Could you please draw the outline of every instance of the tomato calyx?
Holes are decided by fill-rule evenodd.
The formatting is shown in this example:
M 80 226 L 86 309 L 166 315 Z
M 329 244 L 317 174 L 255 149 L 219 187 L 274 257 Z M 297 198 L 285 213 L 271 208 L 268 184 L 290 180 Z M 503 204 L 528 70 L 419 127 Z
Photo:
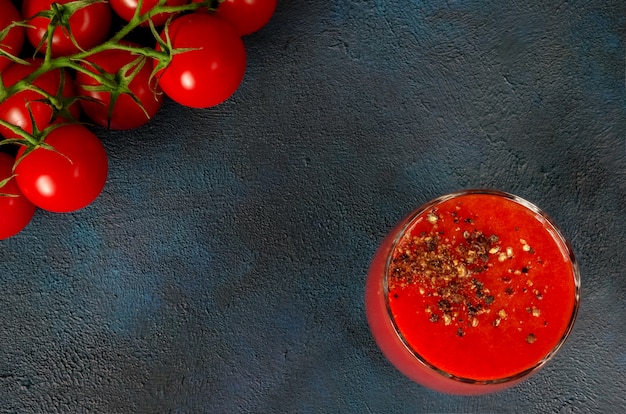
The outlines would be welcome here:
M 49 9 L 41 11 L 28 18 L 27 22 L 37 18 L 43 18 L 49 21 L 46 31 L 43 35 L 38 45 L 35 46 L 35 52 L 41 50 L 44 46 L 48 46 L 46 49 L 46 55 L 49 56 L 52 52 L 51 44 L 54 32 L 59 28 L 70 40 L 75 47 L 80 51 L 84 51 L 74 36 L 70 24 L 70 18 L 79 10 L 97 3 L 106 3 L 106 0 L 75 0 L 64 4 L 53 2 Z
M 212 11 L 216 10 L 218 0 L 206 0 L 200 3 L 191 3 L 178 6 L 168 6 L 165 0 L 160 0 L 156 6 L 147 12 L 141 14 L 137 12 L 133 18 L 109 39 L 98 45 L 87 50 L 81 50 L 73 55 L 52 57 L 51 53 L 52 33 L 59 27 L 68 35 L 74 44 L 78 47 L 68 20 L 76 11 L 96 3 L 104 2 L 104 0 L 76 0 L 64 4 L 52 3 L 49 10 L 42 11 L 24 21 L 13 23 L 0 31 L 0 41 L 7 35 L 10 29 L 15 26 L 32 27 L 28 22 L 37 17 L 44 17 L 51 20 L 45 36 L 37 47 L 36 52 L 46 45 L 46 52 L 41 65 L 23 79 L 10 86 L 5 86 L 0 75 L 0 103 L 20 91 L 27 90 L 35 79 L 42 74 L 54 69 L 65 68 L 83 72 L 87 70 L 79 64 L 90 56 L 107 50 L 116 49 L 126 50 L 133 54 L 159 62 L 153 72 L 153 76 L 170 63 L 173 55 L 191 50 L 192 49 L 173 49 L 170 42 L 163 42 L 157 29 L 152 22 L 151 16 L 165 13 L 171 16 L 165 24 L 165 31 L 176 13 L 191 12 L 204 7 Z M 136 28 L 144 23 L 148 23 L 155 40 L 162 47 L 159 49 L 150 47 L 125 45 L 122 40 Z M 8 58 L 16 64 L 30 65 L 31 63 L 0 48 L 0 55 Z M 111 82 L 105 76 L 89 73 L 99 82 L 106 85 Z
M 77 121 L 77 116 L 70 109 L 81 100 L 95 102 L 91 96 L 63 94 L 65 83 L 71 81 L 64 71 L 80 72 L 92 78 L 96 84 L 92 85 L 81 85 L 85 91 L 109 93 L 111 98 L 108 103 L 109 127 L 113 108 L 121 96 L 126 95 L 148 116 L 146 109 L 139 98 L 133 93 L 130 84 L 147 62 L 151 69 L 149 84 L 155 96 L 162 93 L 158 86 L 160 74 L 169 66 L 176 55 L 196 50 L 192 48 L 173 47 L 169 32 L 169 26 L 176 16 L 201 9 L 215 12 L 222 0 L 207 0 L 177 5 L 169 5 L 167 0 L 158 0 L 157 4 L 146 11 L 140 11 L 143 0 L 139 0 L 139 5 L 132 18 L 107 40 L 86 50 L 81 48 L 74 35 L 69 19 L 78 11 L 92 5 L 105 2 L 105 0 L 74 0 L 65 3 L 52 2 L 49 9 L 40 11 L 22 21 L 16 21 L 0 30 L 0 40 L 7 36 L 12 27 L 19 26 L 32 29 L 34 20 L 43 18 L 49 21 L 46 31 L 38 45 L 34 45 L 36 54 L 44 49 L 44 56 L 38 59 L 36 65 L 33 59 L 24 59 L 5 50 L 0 49 L 0 56 L 7 57 L 16 65 L 32 66 L 32 70 L 19 80 L 8 83 L 4 77 L 4 73 L 0 73 L 0 105 L 15 95 L 27 92 L 39 97 L 27 100 L 25 107 L 29 114 L 23 116 L 30 119 L 32 130 L 23 124 L 16 125 L 9 119 L 0 119 L 0 131 L 10 132 L 1 145 L 16 143 L 30 147 L 35 146 L 43 141 L 41 134 L 45 129 L 40 125 L 38 129 L 30 105 L 36 102 L 49 106 L 52 113 L 50 123 L 56 120 Z M 89 60 L 90 57 L 108 50 L 124 50 L 137 58 L 125 65 L 115 73 L 108 73 Z M 59 28 L 79 51 L 68 55 L 57 56 L 52 53 L 53 36 Z M 142 25 L 147 26 L 155 41 L 154 46 L 143 46 L 129 43 L 124 40 L 134 29 Z M 57 92 L 47 91 L 35 84 L 38 78 L 53 70 L 61 70 L 61 82 Z M 161 31 L 153 23 L 152 16 L 167 14 L 169 17 Z
M 145 56 L 140 55 L 137 58 L 121 67 L 116 73 L 109 73 L 94 62 L 84 61 L 84 64 L 93 68 L 100 74 L 96 80 L 100 83 L 96 85 L 80 85 L 84 90 L 94 92 L 103 92 L 111 94 L 107 110 L 108 128 L 110 124 L 115 105 L 121 95 L 126 95 L 130 97 L 145 114 L 148 118 L 149 115 L 142 102 L 131 89 L 130 84 L 145 65 L 147 60 Z M 90 97 L 83 97 L 80 99 L 88 99 L 99 104 L 100 102 Z M 156 94 L 156 90 L 152 91 Z
M 0 197 L 4 197 L 15 198 L 20 197 L 20 195 L 11 193 L 6 193 L 2 192 L 2 189 L 7 186 L 7 185 L 10 181 L 16 177 L 16 174 L 13 174 L 4 179 L 0 180 Z
M 157 44 L 156 51 L 162 53 L 162 59 L 155 59 L 156 63 L 152 72 L 151 79 L 156 76 L 157 80 L 163 72 L 171 63 L 175 55 L 178 54 L 197 50 L 197 48 L 174 48 L 173 46 L 169 28 L 170 28 L 171 18 L 166 24 L 163 30 L 163 36 L 160 35 L 155 26 L 151 25 L 150 27 Z
M 245 70 L 245 51 L 241 37 L 251 31 L 236 30 L 232 21 L 227 20 L 226 3 L 253 2 L 257 0 L 128 0 L 134 9 L 129 20 L 120 14 L 123 23 L 112 28 L 108 4 L 105 13 L 101 6 L 113 0 L 42 0 L 23 0 L 21 18 L 17 11 L 7 19 L 0 19 L 0 161 L 0 197 L 19 197 L 27 199 L 39 208 L 60 212 L 73 211 L 86 205 L 100 191 L 106 177 L 106 154 L 102 145 L 85 126 L 92 125 L 104 126 L 110 129 L 130 129 L 153 117 L 165 96 L 188 107 L 203 108 L 219 104 L 230 97 L 239 86 Z M 101 159 L 91 184 L 92 198 L 80 198 L 76 192 L 69 191 L 74 179 L 94 163 L 94 157 Z M 57 185 L 45 169 L 53 164 L 59 169 L 57 178 L 67 184 L 66 192 L 58 192 L 54 201 L 47 200 Z M 32 58 L 14 40 L 17 31 L 31 44 Z M 181 35 L 181 21 L 187 21 L 190 16 L 202 24 L 189 30 L 186 22 Z M 87 30 L 89 21 L 99 28 L 106 25 L 106 35 Z M 136 35 L 144 36 L 141 45 L 127 42 Z M 10 146 L 17 155 L 7 158 L 3 146 Z M 0 215 L 8 216 L 5 212 L 8 204 L 0 204 Z M 220 5 L 224 6 L 222 16 L 216 15 Z M 19 182 L 19 191 L 13 191 L 14 182 Z M 62 205 L 64 200 L 73 199 L 72 204 Z M 107 58 L 96 55 L 107 51 Z M 38 170 L 40 180 L 32 170 Z M 7 236 L 0 231 L 0 239 Z M 6 224 L 0 219 L 0 228 Z
M 33 123 L 33 133 L 28 133 L 21 128 L 11 124 L 3 120 L 0 120 L 0 124 L 8 128 L 17 135 L 20 137 L 18 138 L 9 138 L 0 141 L 0 146 L 5 145 L 15 145 L 24 148 L 23 154 L 16 159 L 13 169 L 15 169 L 21 160 L 31 152 L 36 149 L 41 148 L 56 152 L 55 148 L 45 142 L 45 138 L 53 131 L 58 128 L 65 125 L 76 124 L 75 122 L 58 122 L 48 126 L 42 130 L 37 127 L 36 123 Z
M 78 122 L 76 114 L 72 109 L 74 107 L 78 104 L 80 97 L 74 95 L 74 94 L 67 96 L 64 94 L 66 83 L 70 83 L 72 82 L 68 75 L 65 71 L 61 71 L 59 87 L 57 91 L 56 95 L 51 96 L 49 101 L 53 110 L 52 120 L 67 120 L 71 122 Z
M 10 31 L 16 27 L 20 27 L 24 28 L 29 27 L 28 23 L 24 21 L 14 21 L 0 31 L 0 44 L 8 36 Z M 9 52 L 3 48 L 0 48 L 0 56 L 6 58 L 15 63 L 22 64 L 28 64 L 28 62 L 21 58 L 17 55 Z M 2 85 L 2 81 L 0 78 L 0 86 Z M 0 98 L 1 101 L 1 95 Z

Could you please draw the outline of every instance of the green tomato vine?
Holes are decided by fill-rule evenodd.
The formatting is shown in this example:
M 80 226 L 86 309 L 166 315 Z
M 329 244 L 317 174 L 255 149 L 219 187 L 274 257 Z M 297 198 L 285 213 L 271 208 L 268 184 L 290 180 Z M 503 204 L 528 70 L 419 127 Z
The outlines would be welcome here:
M 205 108 L 221 103 L 235 91 L 244 77 L 246 58 L 242 37 L 258 30 L 269 22 L 278 0 L 251 2 L 244 0 L 186 0 L 184 5 L 178 0 L 140 0 L 134 9 L 105 0 L 72 0 L 63 4 L 51 2 L 48 9 L 40 11 L 41 3 L 23 3 L 21 16 L 15 4 L 10 0 L 8 13 L 0 16 L 0 167 L 0 241 L 15 234 L 26 226 L 38 208 L 53 212 L 71 212 L 86 206 L 97 198 L 105 184 L 108 167 L 106 151 L 99 139 L 88 129 L 89 125 L 106 126 L 112 129 L 128 129 L 140 126 L 154 116 L 166 96 L 188 107 Z M 114 20 L 93 18 L 110 6 Z M 96 23 L 95 27 L 78 26 L 72 31 L 73 20 L 82 20 Z M 150 9 L 142 12 L 143 4 L 149 1 Z M 16 36 L 19 32 L 26 49 Z
M 109 114 L 118 97 L 123 94 L 128 95 L 142 108 L 141 103 L 129 88 L 130 83 L 141 68 L 149 61 L 156 61 L 151 77 L 155 76 L 169 65 L 174 55 L 188 51 L 190 49 L 176 49 L 172 47 L 168 31 L 169 24 L 174 16 L 187 12 L 191 12 L 203 8 L 211 12 L 216 11 L 220 0 L 208 0 L 176 6 L 166 5 L 167 0 L 159 0 L 156 6 L 144 13 L 140 12 L 144 0 L 140 0 L 132 19 L 124 24 L 107 40 L 87 50 L 81 50 L 72 33 L 69 19 L 76 11 L 104 0 L 76 0 L 63 4 L 52 3 L 51 8 L 41 12 L 27 20 L 14 22 L 0 32 L 0 42 L 5 38 L 11 29 L 18 26 L 29 27 L 29 21 L 37 17 L 44 17 L 50 20 L 47 31 L 39 45 L 35 48 L 34 55 L 38 55 L 46 44 L 42 62 L 34 71 L 12 85 L 6 87 L 0 75 L 0 103 L 20 92 L 29 90 L 39 93 L 55 112 L 55 116 L 68 115 L 67 108 L 78 99 L 89 99 L 85 97 L 63 97 L 61 86 L 55 96 L 32 84 L 37 78 L 47 72 L 57 69 L 66 69 L 77 72 L 81 72 L 95 79 L 100 84 L 92 89 L 110 92 L 112 97 L 109 107 Z M 80 64 L 86 62 L 86 58 L 101 52 L 114 49 L 126 51 L 138 57 L 113 74 L 100 70 L 93 71 Z M 29 147 L 25 154 L 42 145 L 45 137 L 57 125 L 51 125 L 42 131 L 38 131 L 34 122 L 32 134 L 19 127 L 0 119 L 0 124 L 21 138 L 0 139 L 0 145 L 20 144 Z M 67 34 L 72 42 L 80 51 L 70 55 L 53 57 L 51 44 L 54 31 L 60 27 Z M 134 45 L 123 42 L 138 26 L 147 24 L 155 46 Z M 171 16 L 162 29 L 165 35 L 163 40 L 152 20 L 152 16 L 163 13 Z M 17 64 L 30 65 L 31 63 L 0 48 L 0 54 Z

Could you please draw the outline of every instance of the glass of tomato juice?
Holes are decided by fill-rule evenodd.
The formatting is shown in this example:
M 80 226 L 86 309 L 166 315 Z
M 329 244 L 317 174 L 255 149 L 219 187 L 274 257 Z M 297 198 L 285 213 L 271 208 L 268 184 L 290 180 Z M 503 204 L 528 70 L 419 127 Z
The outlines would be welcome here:
M 365 300 L 367 319 L 376 342 L 389 361 L 410 379 L 426 387 L 448 394 L 473 395 L 499 391 L 513 386 L 535 373 L 555 355 L 570 333 L 575 321 L 580 299 L 580 274 L 571 246 L 551 219 L 535 205 L 517 196 L 496 190 L 474 189 L 444 195 L 418 208 L 402 220 L 385 238 L 372 260 L 366 283 Z

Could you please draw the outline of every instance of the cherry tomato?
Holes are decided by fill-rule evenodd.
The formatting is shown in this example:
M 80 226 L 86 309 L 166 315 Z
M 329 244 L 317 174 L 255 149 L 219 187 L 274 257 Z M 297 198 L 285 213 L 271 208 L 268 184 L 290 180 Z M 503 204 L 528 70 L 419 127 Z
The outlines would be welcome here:
M 26 227 L 31 220 L 37 208 L 23 195 L 18 186 L 15 178 L 11 178 L 4 186 L 0 187 L 0 240 L 8 238 L 18 233 Z M 6 153 L 0 152 L 0 182 L 14 175 L 12 170 L 15 159 Z M 12 195 L 17 197 L 8 197 L 3 195 Z
M 140 1 L 136 0 L 110 0 L 111 7 L 119 17 L 128 22 L 132 19 Z M 161 14 L 153 15 L 151 18 L 155 26 L 162 26 L 171 15 L 167 13 L 159 13 Z M 144 14 L 156 6 L 159 2 L 159 0 L 144 0 L 142 4 L 141 13 Z M 187 3 L 187 0 L 168 0 L 165 4 L 168 6 L 179 6 Z M 148 26 L 148 22 L 144 22 L 140 26 Z
M 240 36 L 248 35 L 257 31 L 267 24 L 271 18 L 275 10 L 277 4 L 277 0 L 225 0 L 219 3 L 215 16 L 227 21 L 234 26 Z
M 9 30 L 6 36 L 2 39 L 0 39 L 0 49 L 14 56 L 18 56 L 21 51 L 24 41 L 24 28 L 20 26 L 16 26 Z M 13 22 L 22 20 L 20 14 L 17 9 L 10 0 L 0 0 L 0 31 L 4 30 L 7 27 Z M 5 57 L 0 52 L 0 72 L 6 68 L 12 61 Z
M 42 130 L 52 122 L 56 114 L 54 109 L 49 103 L 42 101 L 45 97 L 36 91 L 24 90 L 9 97 L 0 103 L 0 119 L 20 127 L 28 133 L 34 132 L 29 111 L 29 107 L 38 130 Z M 74 83 L 67 71 L 56 69 L 45 73 L 34 80 L 32 84 L 52 95 L 58 96 L 62 78 L 64 81 L 61 96 L 68 99 L 76 95 Z M 13 63 L 2 72 L 2 78 L 5 86 L 11 86 L 34 71 L 41 63 L 42 59 L 29 59 L 30 65 Z M 67 110 L 74 119 L 78 119 L 80 112 L 80 105 L 75 101 Z M 5 127 L 0 125 L 0 134 L 6 138 L 14 138 L 18 136 Z M 66 113 L 64 118 L 71 118 Z
M 105 149 L 101 142 L 91 131 L 81 124 L 63 124 L 50 132 L 43 142 L 53 147 L 54 151 L 46 148 L 40 147 L 27 154 L 16 166 L 15 170 L 18 185 L 24 195 L 35 205 L 45 210 L 53 212 L 71 212 L 82 208 L 88 205 L 96 199 L 104 187 L 108 171 L 108 163 Z M 18 151 L 18 158 L 24 154 L 25 146 Z
M 188 107 L 203 108 L 214 106 L 226 100 L 236 91 L 243 79 L 246 65 L 246 55 L 243 42 L 232 27 L 224 21 L 207 13 L 193 13 L 176 18 L 169 26 L 169 34 L 173 48 L 189 48 L 194 49 L 174 55 L 169 65 L 157 74 L 161 88 L 173 100 Z M 165 40 L 165 33 L 161 32 L 161 37 Z
M 111 25 L 112 13 L 108 2 L 95 2 L 74 12 L 68 19 L 70 29 L 78 45 L 85 51 L 103 42 L 108 36 Z M 72 41 L 65 28 L 57 27 L 52 35 L 52 56 L 63 56 L 79 52 L 80 50 Z M 28 22 L 32 27 L 26 29 L 26 35 L 29 41 L 34 47 L 38 47 L 46 34 L 50 19 L 42 17 L 36 17 Z M 53 2 L 62 5 L 70 2 L 73 0 L 24 0 L 22 7 L 22 15 L 24 19 L 30 19 L 39 12 L 50 9 Z M 47 48 L 47 40 L 40 50 L 44 52 Z
M 120 94 L 115 102 L 109 120 L 109 109 L 111 98 L 111 92 L 89 90 L 87 86 L 101 85 L 92 77 L 82 72 L 77 72 L 76 77 L 77 90 L 79 95 L 89 97 L 95 100 L 81 100 L 80 104 L 85 114 L 96 124 L 118 130 L 123 130 L 136 128 L 145 124 L 156 114 L 162 105 L 163 95 L 156 85 L 156 79 L 152 79 L 152 88 L 150 84 L 150 78 L 153 67 L 151 62 L 145 62 L 127 86 L 133 94 L 141 103 L 144 109 L 127 94 Z M 115 74 L 124 66 L 136 60 L 137 56 L 122 50 L 110 49 L 88 57 L 81 65 L 94 73 L 98 73 L 97 67 L 110 74 Z M 137 67 L 133 66 L 125 75 L 134 71 Z

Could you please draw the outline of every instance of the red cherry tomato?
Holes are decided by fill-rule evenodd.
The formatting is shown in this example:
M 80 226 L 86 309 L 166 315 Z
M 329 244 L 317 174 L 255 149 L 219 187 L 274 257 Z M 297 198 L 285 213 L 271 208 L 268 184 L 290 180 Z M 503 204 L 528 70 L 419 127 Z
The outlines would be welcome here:
M 117 15 L 127 22 L 132 19 L 140 1 L 136 0 L 110 0 L 110 5 Z M 167 13 L 159 13 L 161 14 L 153 15 L 151 18 L 155 26 L 162 26 L 171 15 Z M 159 0 L 144 0 L 142 4 L 141 13 L 144 14 L 155 7 L 159 2 Z M 187 3 L 187 0 L 168 0 L 166 3 L 167 6 L 179 6 Z M 148 26 L 147 22 L 143 22 L 140 26 Z
M 48 103 L 44 101 L 44 96 L 37 92 L 29 90 L 25 90 L 14 94 L 0 103 L 0 119 L 20 127 L 28 133 L 33 133 L 33 128 L 29 112 L 29 107 L 38 130 L 42 130 L 52 123 L 55 112 L 54 108 Z M 52 95 L 57 96 L 60 88 L 62 76 L 64 81 L 61 95 L 67 99 L 76 95 L 73 81 L 68 73 L 60 69 L 56 69 L 45 73 L 34 80 L 32 84 Z M 29 59 L 30 65 L 13 63 L 2 72 L 2 77 L 5 87 L 11 86 L 31 73 L 41 64 L 42 59 Z M 73 119 L 78 119 L 81 109 L 76 101 L 68 109 Z M 5 127 L 0 125 L 0 134 L 6 138 L 14 138 L 18 136 Z
M 21 51 L 24 41 L 24 31 L 23 27 L 17 26 L 9 30 L 6 36 L 2 39 L 0 39 L 0 49 L 14 56 L 18 56 Z M 0 0 L 0 31 L 4 30 L 7 27 L 13 22 L 22 20 L 20 14 L 17 9 L 10 0 Z M 0 52 L 0 72 L 4 70 L 12 61 L 5 57 Z
M 112 13 L 108 2 L 95 2 L 74 12 L 69 18 L 69 27 L 78 45 L 85 51 L 103 42 L 108 36 L 111 25 Z M 61 27 L 56 27 L 52 37 L 52 56 L 63 56 L 79 52 L 80 50 L 72 41 L 66 30 Z M 24 19 L 29 19 L 42 11 L 50 9 L 53 2 L 62 5 L 70 2 L 73 0 L 24 0 L 22 7 L 22 15 Z M 42 17 L 36 17 L 28 22 L 32 27 L 26 29 L 26 35 L 29 41 L 33 46 L 38 47 L 47 31 L 50 19 Z M 47 41 L 40 50 L 44 52 L 47 48 Z
M 35 205 L 48 211 L 57 212 L 71 212 L 82 208 L 88 205 L 96 199 L 104 187 L 108 171 L 108 163 L 105 148 L 97 137 L 88 129 L 84 126 L 79 124 L 64 124 L 50 132 L 44 141 L 55 149 L 55 151 L 40 147 L 25 156 L 16 167 L 17 183 L 23 194 Z M 24 153 L 25 149 L 23 146 L 18 152 L 18 158 Z
M 246 62 L 245 48 L 241 39 L 230 25 L 224 21 L 207 13 L 194 13 L 176 18 L 169 26 L 169 34 L 173 48 L 189 48 L 194 49 L 174 55 L 168 67 L 158 73 L 159 84 L 165 93 L 173 100 L 188 107 L 203 108 L 210 107 L 221 103 L 227 99 L 236 91 L 244 77 Z M 165 40 L 165 35 L 163 31 L 160 36 Z
M 111 92 L 89 90 L 87 86 L 101 85 L 92 77 L 82 72 L 77 72 L 76 77 L 78 95 L 90 97 L 94 100 L 81 100 L 80 104 L 85 114 L 96 124 L 116 130 L 123 130 L 136 128 L 145 124 L 157 113 L 162 104 L 163 96 L 160 90 L 156 85 L 156 79 L 152 79 L 152 88 L 150 84 L 150 77 L 153 69 L 152 62 L 145 62 L 127 87 L 140 102 L 146 112 L 127 94 L 120 94 L 115 102 L 109 120 L 109 107 L 111 99 Z M 124 66 L 136 60 L 137 56 L 122 50 L 111 49 L 88 57 L 82 65 L 94 73 L 99 73 L 93 64 L 110 74 L 115 74 Z M 128 72 L 133 72 L 135 67 L 128 70 Z
M 267 24 L 271 18 L 275 10 L 277 4 L 277 0 L 225 0 L 219 3 L 215 16 L 217 16 L 233 25 L 240 36 L 248 35 L 257 31 Z
M 18 186 L 14 177 L 0 188 L 0 240 L 8 238 L 18 233 L 26 227 L 31 220 L 37 208 L 23 195 Z M 15 161 L 13 157 L 0 151 L 0 182 L 13 175 L 12 169 Z M 3 195 L 13 195 L 17 197 L 8 197 Z

